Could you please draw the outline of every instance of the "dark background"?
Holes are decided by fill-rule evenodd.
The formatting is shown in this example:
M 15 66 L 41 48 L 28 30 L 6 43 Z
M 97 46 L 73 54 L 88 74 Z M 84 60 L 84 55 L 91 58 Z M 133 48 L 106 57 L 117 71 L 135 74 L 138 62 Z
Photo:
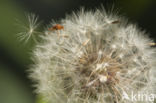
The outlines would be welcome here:
M 20 26 L 22 25 L 16 25 L 19 24 L 17 20 L 23 23 L 27 23 L 25 16 L 25 13 L 34 13 L 39 16 L 39 18 L 46 27 L 52 19 L 57 20 L 64 18 L 66 14 L 70 14 L 73 11 L 78 11 L 80 7 L 84 7 L 88 10 L 93 10 L 99 8 L 103 5 L 103 6 L 108 9 L 114 6 L 114 10 L 118 10 L 120 14 L 128 18 L 130 22 L 136 23 L 141 29 L 146 30 L 146 32 L 150 34 L 149 37 L 156 40 L 156 0 L 0 0 L 0 103 L 43 103 L 33 92 L 34 88 L 32 86 L 32 81 L 27 78 L 27 71 L 29 67 L 32 63 L 31 58 L 31 51 L 33 47 L 33 42 L 29 42 L 25 44 L 19 41 L 17 37 L 17 33 L 21 31 Z

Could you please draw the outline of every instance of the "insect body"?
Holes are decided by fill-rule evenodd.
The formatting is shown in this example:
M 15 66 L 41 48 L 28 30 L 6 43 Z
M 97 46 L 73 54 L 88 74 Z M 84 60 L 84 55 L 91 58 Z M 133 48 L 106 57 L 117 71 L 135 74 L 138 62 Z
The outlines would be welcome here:
M 57 24 L 53 26 L 48 29 L 49 31 L 60 30 L 65 28 L 61 25 L 59 24 L 58 24 Z

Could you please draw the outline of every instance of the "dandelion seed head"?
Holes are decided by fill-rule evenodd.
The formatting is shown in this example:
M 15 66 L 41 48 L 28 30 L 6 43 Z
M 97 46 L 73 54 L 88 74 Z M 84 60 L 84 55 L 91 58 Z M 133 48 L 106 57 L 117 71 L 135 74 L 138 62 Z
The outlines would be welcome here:
M 127 21 L 123 18 L 117 15 L 109 14 L 104 10 L 88 11 L 86 12 L 83 10 L 78 13 L 68 16 L 64 19 L 60 21 L 60 25 L 64 26 L 64 29 L 52 31 L 47 30 L 42 38 L 44 42 L 37 44 L 33 52 L 34 56 L 34 64 L 31 70 L 30 77 L 36 82 L 36 93 L 43 95 L 44 98 L 51 103 L 57 102 L 58 103 L 128 103 L 128 100 L 122 100 L 122 96 L 126 94 L 130 94 L 131 91 L 137 92 L 142 91 L 146 91 L 152 93 L 156 91 L 155 85 L 156 81 L 155 76 L 155 67 L 156 59 L 154 58 L 156 55 L 156 49 L 149 46 L 148 43 L 153 42 L 149 38 L 145 36 L 147 34 L 141 31 L 133 24 L 127 24 Z

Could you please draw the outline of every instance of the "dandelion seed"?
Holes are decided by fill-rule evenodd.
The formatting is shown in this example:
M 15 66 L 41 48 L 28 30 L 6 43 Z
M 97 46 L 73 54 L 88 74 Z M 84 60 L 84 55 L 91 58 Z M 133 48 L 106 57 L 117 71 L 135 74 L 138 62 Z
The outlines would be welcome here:
M 150 46 L 156 46 L 156 43 L 149 43 Z
M 35 38 L 36 39 L 35 35 L 40 33 L 35 30 L 38 28 L 40 23 L 38 21 L 38 17 L 37 16 L 33 14 L 29 14 L 27 17 L 28 23 L 28 25 L 24 25 L 22 26 L 23 30 L 22 32 L 18 33 L 18 36 L 20 40 L 26 43 L 27 43 L 30 38 L 33 38 L 36 42 Z

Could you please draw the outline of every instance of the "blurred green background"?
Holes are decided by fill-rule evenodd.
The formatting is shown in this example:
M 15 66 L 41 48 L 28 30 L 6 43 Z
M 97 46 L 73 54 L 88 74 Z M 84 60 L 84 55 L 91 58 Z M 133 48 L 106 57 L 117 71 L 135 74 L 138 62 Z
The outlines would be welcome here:
M 32 82 L 27 76 L 27 71 L 29 67 L 32 63 L 31 58 L 31 51 L 33 46 L 33 42 L 29 41 L 26 45 L 18 40 L 17 36 L 18 32 L 22 32 L 21 25 L 16 25 L 20 23 L 17 20 L 23 23 L 27 23 L 25 16 L 25 13 L 34 13 L 39 16 L 39 19 L 44 22 L 42 23 L 46 26 L 52 19 L 56 20 L 60 20 L 60 19 L 65 17 L 65 14 L 70 14 L 73 10 L 76 11 L 81 7 L 85 7 L 87 9 L 93 9 L 101 7 L 102 4 L 107 8 L 114 6 L 114 10 L 118 9 L 121 14 L 129 18 L 130 21 L 137 23 L 140 27 L 148 32 L 150 37 L 156 40 L 156 4 L 156 0 L 0 0 L 0 103 L 41 103 L 41 101 L 38 101 L 37 96 L 33 92 L 34 88 L 32 86 Z

